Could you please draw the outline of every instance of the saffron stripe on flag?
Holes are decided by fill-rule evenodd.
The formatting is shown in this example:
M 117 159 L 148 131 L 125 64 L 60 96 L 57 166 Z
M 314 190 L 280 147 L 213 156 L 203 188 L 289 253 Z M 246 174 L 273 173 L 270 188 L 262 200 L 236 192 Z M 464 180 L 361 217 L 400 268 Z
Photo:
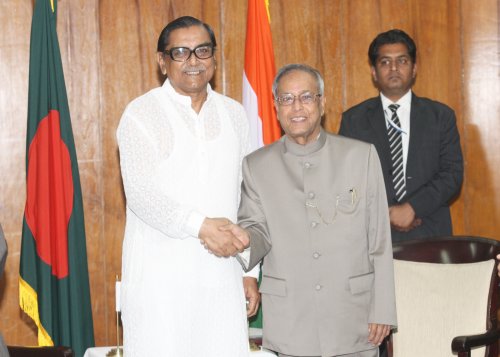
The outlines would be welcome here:
M 256 149 L 261 146 L 269 144 L 280 138 L 281 134 L 281 129 L 277 120 L 276 113 L 274 108 L 272 92 L 272 84 L 276 71 L 274 57 L 274 52 L 272 42 L 272 38 L 267 6 L 264 0 L 248 0 L 247 26 L 245 52 L 245 59 L 243 79 L 243 104 L 250 122 L 250 126 L 252 149 Z

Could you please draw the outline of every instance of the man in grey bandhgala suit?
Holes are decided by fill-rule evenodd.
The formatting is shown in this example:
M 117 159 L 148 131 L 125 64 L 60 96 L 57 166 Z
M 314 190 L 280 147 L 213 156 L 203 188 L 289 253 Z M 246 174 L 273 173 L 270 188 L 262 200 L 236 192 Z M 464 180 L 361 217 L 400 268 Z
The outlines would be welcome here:
M 286 135 L 282 139 L 247 156 L 243 162 L 242 198 L 238 215 L 238 224 L 225 227 L 243 240 L 250 238 L 249 248 L 238 257 L 245 268 L 250 269 L 263 258 L 261 291 L 263 308 L 263 345 L 281 356 L 318 356 L 327 357 L 341 355 L 370 357 L 378 355 L 378 346 L 396 323 L 392 251 L 386 193 L 378 156 L 374 146 L 360 141 L 326 133 L 320 125 L 324 110 L 323 81 L 318 71 L 306 65 L 287 65 L 278 72 L 273 87 L 278 118 Z

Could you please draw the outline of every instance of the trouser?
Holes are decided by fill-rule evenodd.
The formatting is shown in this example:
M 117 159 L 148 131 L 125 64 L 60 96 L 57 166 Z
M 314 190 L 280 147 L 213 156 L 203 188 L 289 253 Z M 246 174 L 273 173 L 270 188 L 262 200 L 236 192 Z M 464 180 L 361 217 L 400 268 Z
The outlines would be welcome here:
M 379 357 L 387 357 L 388 355 L 387 348 L 385 344 L 381 344 L 383 345 L 380 345 L 379 352 Z

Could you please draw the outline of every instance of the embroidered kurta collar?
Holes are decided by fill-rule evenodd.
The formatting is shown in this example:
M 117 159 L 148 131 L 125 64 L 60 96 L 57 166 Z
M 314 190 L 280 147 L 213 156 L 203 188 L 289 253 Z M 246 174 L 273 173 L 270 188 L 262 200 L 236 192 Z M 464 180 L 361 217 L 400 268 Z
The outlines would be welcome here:
M 324 145 L 326 141 L 326 134 L 322 128 L 318 137 L 316 141 L 314 141 L 305 145 L 301 145 L 296 143 L 292 140 L 286 135 L 283 138 L 285 149 L 285 151 L 297 156 L 306 156 L 316 152 L 320 150 Z
M 171 98 L 177 102 L 185 106 L 191 106 L 191 97 L 179 94 L 179 93 L 175 91 L 168 78 L 167 78 L 162 86 L 162 87 L 166 92 L 169 96 Z M 213 95 L 213 91 L 209 83 L 207 85 L 207 98 L 204 104 L 203 105 L 209 101 Z

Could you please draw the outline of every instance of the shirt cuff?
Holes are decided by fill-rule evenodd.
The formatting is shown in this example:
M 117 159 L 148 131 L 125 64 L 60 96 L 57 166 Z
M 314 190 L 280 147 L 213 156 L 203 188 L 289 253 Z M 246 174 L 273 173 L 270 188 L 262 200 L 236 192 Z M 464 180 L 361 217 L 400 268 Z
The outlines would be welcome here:
M 242 253 L 238 253 L 238 255 L 237 255 L 242 266 L 245 271 L 248 269 L 250 257 L 250 247 L 247 247 Z M 244 273 L 244 276 L 250 276 L 246 274 L 250 274 L 255 268 L 250 271 L 246 273 Z
M 199 236 L 199 232 L 204 221 L 206 217 L 198 212 L 196 211 L 192 211 L 187 218 L 185 224 L 185 232 L 191 236 L 198 238 Z
M 244 272 L 243 275 L 245 277 L 252 277 L 258 280 L 259 279 L 260 271 L 260 264 L 257 264 L 253 269 L 247 272 Z M 248 269 L 248 260 L 250 259 L 246 259 L 245 261 L 245 265 Z M 244 251 L 243 253 L 240 254 L 244 254 Z

